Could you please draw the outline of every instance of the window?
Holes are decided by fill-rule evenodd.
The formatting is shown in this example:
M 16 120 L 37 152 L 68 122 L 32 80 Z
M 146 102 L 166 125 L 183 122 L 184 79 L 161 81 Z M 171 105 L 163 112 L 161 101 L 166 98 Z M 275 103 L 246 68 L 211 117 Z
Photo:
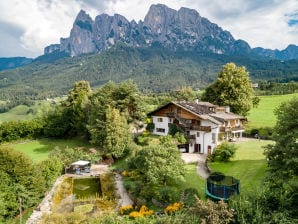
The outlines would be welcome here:
M 161 128 L 156 128 L 156 132 L 160 132 L 165 133 L 165 129 Z
M 216 134 L 214 133 L 212 133 L 212 143 L 215 144 L 216 144 Z
M 163 118 L 157 118 L 158 123 L 159 122 L 163 122 Z
M 177 112 L 178 114 L 181 113 L 181 108 L 177 108 Z
M 200 132 L 197 132 L 196 135 L 198 137 L 200 137 Z

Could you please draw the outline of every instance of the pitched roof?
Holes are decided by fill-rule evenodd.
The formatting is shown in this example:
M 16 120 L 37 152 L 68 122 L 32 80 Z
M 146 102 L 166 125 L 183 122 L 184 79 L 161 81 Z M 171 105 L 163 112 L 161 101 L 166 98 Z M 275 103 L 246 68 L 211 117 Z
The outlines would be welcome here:
M 236 119 L 246 120 L 246 118 L 240 115 L 235 114 L 230 112 L 219 112 L 221 113 L 217 113 L 211 114 L 212 117 L 218 120 L 223 121 L 231 120 Z
M 216 124 L 221 124 L 225 121 L 235 119 L 245 119 L 245 117 L 229 112 L 216 112 L 216 108 L 219 108 L 219 106 L 213 104 L 208 102 L 198 102 L 178 101 L 173 101 L 155 110 L 147 115 L 151 115 L 170 104 L 175 104 L 175 105 L 184 109 L 204 120 L 208 120 Z

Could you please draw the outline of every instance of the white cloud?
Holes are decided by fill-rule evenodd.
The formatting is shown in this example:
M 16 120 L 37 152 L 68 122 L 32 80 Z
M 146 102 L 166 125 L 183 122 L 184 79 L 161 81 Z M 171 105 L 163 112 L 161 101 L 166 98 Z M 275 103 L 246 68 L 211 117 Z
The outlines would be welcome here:
M 130 20 L 143 20 L 151 4 L 161 3 L 177 10 L 181 7 L 187 7 L 195 9 L 203 16 L 207 18 L 212 22 L 216 23 L 224 29 L 230 31 L 236 39 L 240 38 L 246 41 L 253 47 L 259 46 L 269 48 L 285 48 L 289 43 L 298 44 L 298 29 L 297 25 L 288 26 L 288 21 L 293 17 L 297 16 L 298 1 L 294 0 L 253 0 L 249 1 L 245 0 L 163 0 L 158 0 L 12 0 L 8 1 L 0 1 L 0 27 L 2 35 L 0 35 L 1 46 L 0 51 L 0 56 L 7 56 L 8 48 L 17 55 L 14 56 L 22 55 L 31 56 L 37 56 L 43 53 L 43 48 L 50 44 L 59 42 L 60 37 L 68 37 L 75 18 L 80 9 L 84 9 L 93 19 L 97 15 L 104 12 L 111 15 L 115 13 L 121 14 Z M 12 39 L 8 40 L 12 35 L 16 35 Z M 7 26 L 11 26 L 11 30 L 7 29 Z M 18 32 L 13 31 L 17 28 Z

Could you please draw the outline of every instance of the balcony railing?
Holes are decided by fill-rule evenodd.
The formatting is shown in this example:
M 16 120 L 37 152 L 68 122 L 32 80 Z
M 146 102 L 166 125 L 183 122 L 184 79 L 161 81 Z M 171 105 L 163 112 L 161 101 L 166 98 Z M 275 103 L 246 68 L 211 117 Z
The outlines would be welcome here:
M 241 126 L 231 127 L 220 127 L 220 132 L 229 132 L 240 131 L 244 131 L 245 130 L 244 126 L 240 125 Z

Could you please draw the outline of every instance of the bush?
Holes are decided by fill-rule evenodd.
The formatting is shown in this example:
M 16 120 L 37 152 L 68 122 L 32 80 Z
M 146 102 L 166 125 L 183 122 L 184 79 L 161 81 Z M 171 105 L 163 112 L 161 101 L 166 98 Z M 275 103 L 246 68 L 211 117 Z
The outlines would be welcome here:
M 0 125 L 0 143 L 3 142 L 7 142 L 17 140 L 23 138 L 32 138 L 40 136 L 42 132 L 43 126 L 43 122 L 40 120 L 34 119 L 36 120 L 24 121 L 13 121 L 5 122 Z
M 273 129 L 274 128 L 268 127 L 264 127 L 256 129 L 251 129 L 249 133 L 250 136 L 253 137 L 257 137 L 263 139 L 272 139 Z
M 137 140 L 137 144 L 143 146 L 149 145 L 149 138 L 148 137 L 143 135 L 144 134 L 142 134 L 138 136 L 136 140 Z
M 199 196 L 199 194 L 197 190 L 198 189 L 192 188 L 186 188 L 188 189 L 184 189 L 181 196 L 181 200 L 187 208 L 188 207 L 194 207 L 196 204 L 196 198 L 200 197 Z
M 153 131 L 155 127 L 155 124 L 153 123 L 148 123 L 146 127 L 146 130 L 150 132 L 154 132 Z
M 231 144 L 227 142 L 223 142 L 223 143 L 216 147 L 213 157 L 210 159 L 214 159 L 211 161 L 217 161 L 215 160 L 226 162 L 228 161 L 234 156 L 237 149 L 236 145 L 235 144 Z
M 167 186 L 163 186 L 165 187 L 159 187 L 158 192 L 158 198 L 156 198 L 158 201 L 164 204 L 175 203 L 173 202 L 179 201 L 180 198 L 179 197 L 180 193 L 178 189 L 175 187 Z
M 169 128 L 169 134 L 173 136 L 175 135 L 175 134 L 180 132 L 181 134 L 182 130 L 175 124 L 171 124 Z
M 205 201 L 200 201 L 202 200 L 197 199 L 196 206 L 196 211 L 202 219 L 202 223 L 219 224 L 226 224 L 231 223 L 234 219 L 234 212 L 232 209 L 228 208 L 228 205 L 224 202 L 223 201 L 215 202 L 209 200 Z

